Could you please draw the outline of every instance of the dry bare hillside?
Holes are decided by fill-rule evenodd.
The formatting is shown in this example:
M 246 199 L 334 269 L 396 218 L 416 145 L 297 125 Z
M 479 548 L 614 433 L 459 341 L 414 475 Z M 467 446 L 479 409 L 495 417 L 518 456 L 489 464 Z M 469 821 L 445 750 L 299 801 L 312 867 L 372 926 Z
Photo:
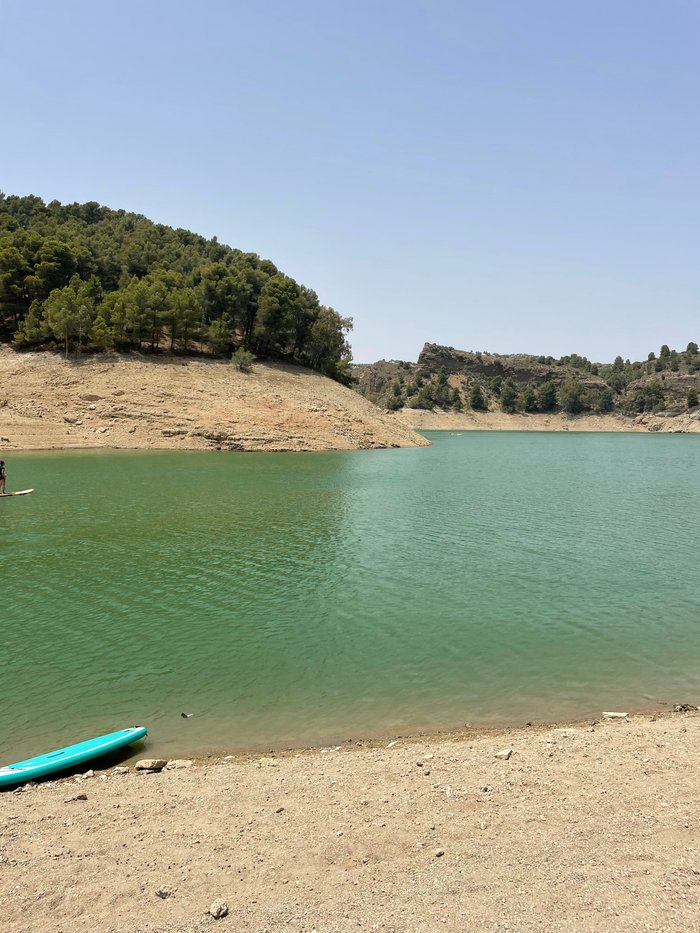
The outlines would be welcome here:
M 461 413 L 405 408 L 392 414 L 396 421 L 419 431 L 438 430 L 460 431 L 477 430 L 502 431 L 561 431 L 584 432 L 627 432 L 700 433 L 700 409 L 682 412 L 643 413 L 633 417 L 612 413 L 586 413 L 578 415 L 571 415 L 564 412 L 536 413 L 518 412 L 511 414 L 496 410 L 484 412 L 467 411 Z
M 294 451 L 421 446 L 429 442 L 351 390 L 323 376 L 299 367 L 258 363 L 248 375 L 240 372 L 229 363 L 209 360 L 184 360 L 109 354 L 69 361 L 49 353 L 19 353 L 3 347 L 0 351 L 0 443 L 3 449 L 46 449 L 99 447 Z

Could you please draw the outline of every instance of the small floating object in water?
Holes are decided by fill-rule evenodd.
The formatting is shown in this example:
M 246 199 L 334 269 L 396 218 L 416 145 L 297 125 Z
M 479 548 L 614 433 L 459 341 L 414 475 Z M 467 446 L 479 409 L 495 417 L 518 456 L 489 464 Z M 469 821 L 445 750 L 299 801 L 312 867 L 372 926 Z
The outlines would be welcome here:
M 180 716 L 184 719 L 190 718 L 194 715 L 191 713 L 181 712 Z
M 100 736 L 4 767 L 0 767 L 0 787 L 24 782 L 69 768 L 123 747 L 146 736 L 148 730 L 144 727 L 132 727 Z
M 1 493 L 0 498 L 9 497 L 21 496 L 33 493 L 34 489 L 29 489 L 23 490 L 7 493 Z

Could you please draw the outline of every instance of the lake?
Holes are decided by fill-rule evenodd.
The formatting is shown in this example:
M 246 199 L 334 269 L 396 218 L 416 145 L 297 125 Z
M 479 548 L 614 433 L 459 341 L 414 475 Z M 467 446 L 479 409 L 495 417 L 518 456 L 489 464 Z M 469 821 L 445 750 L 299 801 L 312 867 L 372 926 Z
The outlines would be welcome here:
M 149 752 L 175 758 L 198 752 L 334 743 L 434 729 L 571 719 L 610 709 L 658 709 L 660 703 L 700 702 L 700 563 L 697 558 L 700 505 L 700 436 L 633 434 L 434 432 L 430 448 L 307 454 L 199 452 L 77 452 L 8 454 L 8 489 L 35 487 L 34 495 L 0 501 L 3 542 L 0 754 L 3 763 L 128 724 L 149 727 Z

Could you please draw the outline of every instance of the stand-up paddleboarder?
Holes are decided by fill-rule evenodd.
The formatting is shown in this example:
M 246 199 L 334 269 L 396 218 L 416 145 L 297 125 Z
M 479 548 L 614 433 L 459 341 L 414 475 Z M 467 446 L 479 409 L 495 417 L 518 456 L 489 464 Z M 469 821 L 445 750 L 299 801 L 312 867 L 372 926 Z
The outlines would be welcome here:
M 5 494 L 6 490 L 6 469 L 4 460 L 0 460 L 0 494 Z

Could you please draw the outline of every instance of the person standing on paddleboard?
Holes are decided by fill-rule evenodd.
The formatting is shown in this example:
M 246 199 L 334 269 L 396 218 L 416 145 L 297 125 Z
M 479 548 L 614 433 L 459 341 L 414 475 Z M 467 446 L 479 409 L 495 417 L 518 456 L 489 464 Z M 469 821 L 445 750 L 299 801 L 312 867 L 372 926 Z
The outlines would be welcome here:
M 0 494 L 5 494 L 6 490 L 6 474 L 5 461 L 0 459 Z

